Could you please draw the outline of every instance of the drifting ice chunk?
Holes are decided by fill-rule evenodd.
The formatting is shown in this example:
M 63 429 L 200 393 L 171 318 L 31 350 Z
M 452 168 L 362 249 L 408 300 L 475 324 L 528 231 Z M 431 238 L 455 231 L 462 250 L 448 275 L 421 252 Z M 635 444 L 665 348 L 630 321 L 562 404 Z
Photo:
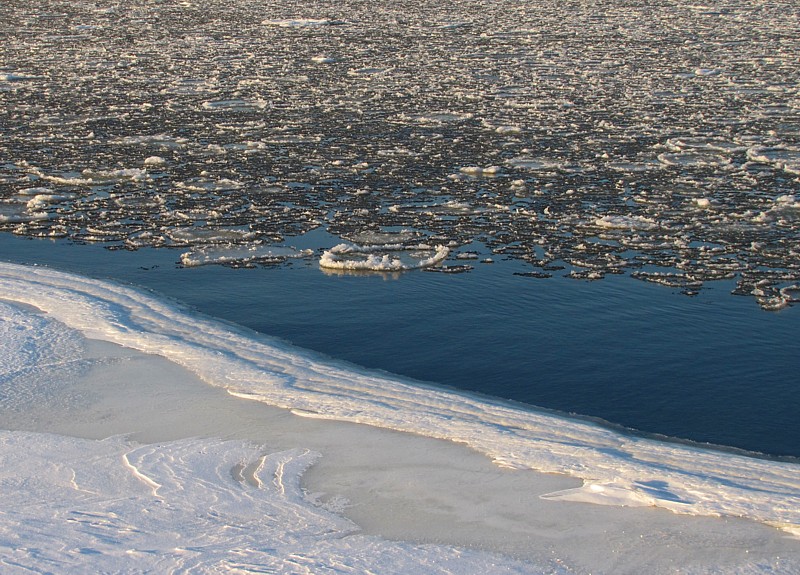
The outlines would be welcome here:
M 274 20 L 266 20 L 261 23 L 264 25 L 289 28 L 302 28 L 328 26 L 345 24 L 342 21 L 326 19 L 278 19 Z
M 444 246 L 437 246 L 433 247 L 423 244 L 412 246 L 393 245 L 371 246 L 357 246 L 345 244 L 340 244 L 324 252 L 320 260 L 320 267 L 328 269 L 356 271 L 371 271 L 386 272 L 411 270 L 435 266 L 445 260 L 449 253 L 449 249 Z
M 468 166 L 460 168 L 460 172 L 467 175 L 474 176 L 494 176 L 498 174 L 502 169 L 498 166 L 491 166 L 483 168 L 476 166 Z
M 792 174 L 800 174 L 800 149 L 785 147 L 754 147 L 747 150 L 747 156 L 751 161 L 773 165 L 777 168 Z
M 313 250 L 299 250 L 289 247 L 261 245 L 230 245 L 225 245 L 200 248 L 181 254 L 181 263 L 187 267 L 193 267 L 214 264 L 244 264 L 256 262 L 265 262 L 270 261 L 279 262 L 289 258 L 300 258 L 312 255 Z
M 714 167 L 726 165 L 731 163 L 730 158 L 719 153 L 711 151 L 699 150 L 689 150 L 673 153 L 664 153 L 658 155 L 658 160 L 664 164 L 669 166 L 690 167 Z
M 170 230 L 167 234 L 170 239 L 177 244 L 182 245 L 213 244 L 230 244 L 234 242 L 250 240 L 254 238 L 255 234 L 245 229 L 233 228 L 181 228 Z
M 666 145 L 674 151 L 697 150 L 702 150 L 729 153 L 744 151 L 744 147 L 720 138 L 704 137 L 679 137 L 667 139 Z
M 143 162 L 145 166 L 157 166 L 165 164 L 166 160 L 162 157 L 158 156 L 151 156 L 147 158 Z
M 651 230 L 658 227 L 658 223 L 651 219 L 639 216 L 608 215 L 596 219 L 594 222 L 595 225 L 603 228 L 616 229 L 639 230 Z
M 532 171 L 553 170 L 558 169 L 562 166 L 556 161 L 545 158 L 538 158 L 522 156 L 510 159 L 507 163 L 513 168 Z

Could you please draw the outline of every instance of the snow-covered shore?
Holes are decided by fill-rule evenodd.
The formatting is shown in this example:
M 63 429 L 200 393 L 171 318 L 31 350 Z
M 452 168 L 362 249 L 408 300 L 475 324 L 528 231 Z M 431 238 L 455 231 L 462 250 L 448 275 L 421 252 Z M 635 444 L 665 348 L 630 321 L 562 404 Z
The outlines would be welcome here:
M 334 572 L 338 564 L 360 572 L 585 572 L 790 573 L 800 567 L 800 544 L 795 537 L 800 496 L 800 470 L 797 466 L 628 437 L 589 424 L 413 384 L 334 363 L 232 326 L 185 312 L 178 305 L 134 289 L 42 268 L 0 264 L 2 427 L 3 518 L 0 539 L 7 568 L 44 568 L 63 573 L 99 565 L 109 570 L 259 568 L 283 572 Z

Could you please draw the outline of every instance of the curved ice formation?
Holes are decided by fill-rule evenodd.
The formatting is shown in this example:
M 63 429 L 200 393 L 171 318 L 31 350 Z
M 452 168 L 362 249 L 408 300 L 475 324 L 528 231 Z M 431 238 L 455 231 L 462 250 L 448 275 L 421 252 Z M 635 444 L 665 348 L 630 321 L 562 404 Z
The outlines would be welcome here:
M 323 268 L 337 270 L 360 271 L 393 272 L 424 268 L 435 266 L 445 260 L 450 252 L 446 246 L 430 246 L 423 244 L 412 246 L 406 246 L 398 244 L 388 245 L 361 246 L 345 244 L 339 244 L 324 252 L 320 259 L 319 265 Z
M 42 268 L 0 263 L 0 299 L 37 307 L 54 319 L 90 337 L 161 356 L 190 370 L 211 385 L 222 387 L 234 395 L 288 409 L 302 416 L 367 424 L 463 443 L 493 459 L 500 466 L 571 475 L 585 480 L 584 492 L 561 493 L 553 497 L 587 499 L 586 492 L 594 502 L 653 505 L 684 514 L 745 517 L 776 526 L 800 537 L 800 466 L 625 435 L 591 424 L 434 388 L 322 360 L 291 347 L 211 319 L 189 315 L 175 304 L 131 288 Z M 166 493 L 162 480 L 155 476 L 159 495 Z M 139 472 L 154 477 L 137 465 Z
M 0 506 L 4 511 L 0 524 L 0 570 L 6 573 L 37 571 L 45 564 L 47 572 L 280 573 L 378 572 L 383 573 L 468 573 L 475 569 L 488 573 L 529 573 L 532 566 L 537 572 L 565 573 L 569 571 L 545 564 L 534 566 L 484 552 L 389 541 L 359 534 L 356 524 L 310 504 L 299 484 L 303 473 L 318 458 L 318 454 L 300 449 L 270 453 L 245 442 L 195 439 L 140 446 L 117 437 L 98 441 L 32 433 L 0 431 Z

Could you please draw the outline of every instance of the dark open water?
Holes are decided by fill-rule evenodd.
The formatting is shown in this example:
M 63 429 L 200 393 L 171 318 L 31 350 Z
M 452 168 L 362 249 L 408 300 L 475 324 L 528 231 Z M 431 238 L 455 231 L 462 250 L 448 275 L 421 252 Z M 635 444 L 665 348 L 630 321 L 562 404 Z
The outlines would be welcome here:
M 731 297 L 732 284 L 716 282 L 693 298 L 667 288 L 614 275 L 596 283 L 556 277 L 545 280 L 514 276 L 515 261 L 476 264 L 471 274 L 457 275 L 416 271 L 398 275 L 326 275 L 311 258 L 276 268 L 234 269 L 218 266 L 183 268 L 176 266 L 180 251 L 150 248 L 136 252 L 106 250 L 100 246 L 22 239 L 3 234 L 0 238 L 0 260 L 48 265 L 74 272 L 136 284 L 177 299 L 198 310 L 337 358 L 417 379 L 599 419 L 641 431 L 777 455 L 800 456 L 800 340 L 800 316 L 796 307 L 776 312 L 763 312 L 750 297 Z

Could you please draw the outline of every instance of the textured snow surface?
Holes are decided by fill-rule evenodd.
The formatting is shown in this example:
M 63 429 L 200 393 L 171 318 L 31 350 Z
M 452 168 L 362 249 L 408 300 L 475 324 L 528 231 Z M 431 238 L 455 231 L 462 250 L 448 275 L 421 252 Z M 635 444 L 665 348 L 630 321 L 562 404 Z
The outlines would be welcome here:
M 5 573 L 43 572 L 62 573 L 110 572 L 207 573 L 440 573 L 568 573 L 555 566 L 524 564 L 491 554 L 443 547 L 395 543 L 358 534 L 358 528 L 349 521 L 310 504 L 299 485 L 300 476 L 318 458 L 316 453 L 300 450 L 271 453 L 241 442 L 198 439 L 139 446 L 118 438 L 97 441 L 42 434 L 0 431 L 0 568 Z

